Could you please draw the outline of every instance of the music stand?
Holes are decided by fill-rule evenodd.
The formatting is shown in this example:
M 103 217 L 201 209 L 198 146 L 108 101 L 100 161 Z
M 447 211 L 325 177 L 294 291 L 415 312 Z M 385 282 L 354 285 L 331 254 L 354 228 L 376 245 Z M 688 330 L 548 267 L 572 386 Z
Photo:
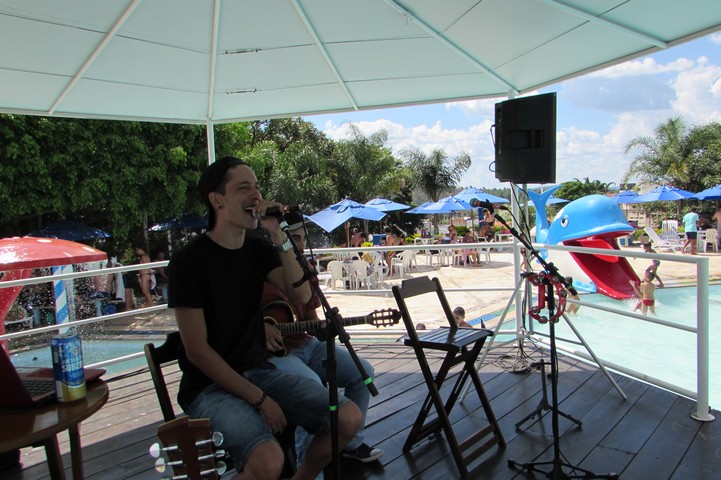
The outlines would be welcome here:
M 302 212 L 298 209 L 286 213 L 280 221 L 280 227 L 285 233 L 304 275 L 299 281 L 293 284 L 294 288 L 309 280 L 312 291 L 319 297 L 327 324 L 321 335 L 317 335 L 319 339 L 325 341 L 327 356 L 324 364 L 327 374 L 329 397 L 332 453 L 331 468 L 325 468 L 325 474 L 336 480 L 340 480 L 340 452 L 338 442 L 338 393 L 337 366 L 335 352 L 335 340 L 336 336 L 345 346 L 372 396 L 377 396 L 378 392 L 372 379 L 365 370 L 350 342 L 350 337 L 343 327 L 342 320 L 337 307 L 331 307 L 318 283 L 316 270 L 309 264 L 304 255 L 292 238 L 290 231 L 289 220 L 293 226 L 293 230 L 299 228 L 298 223 L 305 229 L 305 224 Z
M 551 373 L 551 403 L 550 408 L 552 415 L 553 459 L 549 461 L 539 462 L 519 462 L 509 459 L 508 464 L 509 468 L 519 468 L 530 473 L 543 473 L 548 479 L 559 480 L 582 478 L 617 479 L 618 475 L 614 473 L 598 474 L 571 464 L 565 461 L 560 450 L 559 417 L 561 413 L 558 406 L 558 381 L 557 354 L 555 330 L 555 324 L 562 313 L 562 308 L 556 309 L 556 302 L 554 294 L 554 287 L 559 289 L 561 285 L 573 294 L 576 294 L 574 287 L 559 272 L 556 266 L 546 261 L 524 236 L 520 235 L 516 229 L 507 224 L 501 216 L 494 213 L 494 217 L 507 228 L 516 239 L 524 245 L 528 254 L 538 260 L 544 269 L 544 273 L 540 274 L 536 279 L 537 285 L 544 287 L 539 290 L 539 308 L 547 305 L 548 313 Z M 569 469 L 571 473 L 567 473 L 564 469 Z M 559 295 L 566 295 L 559 291 Z

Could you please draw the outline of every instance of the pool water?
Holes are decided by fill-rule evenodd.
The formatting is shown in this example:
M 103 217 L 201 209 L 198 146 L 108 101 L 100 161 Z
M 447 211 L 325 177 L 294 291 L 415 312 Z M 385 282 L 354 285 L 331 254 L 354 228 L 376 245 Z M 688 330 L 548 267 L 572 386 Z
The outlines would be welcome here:
M 598 357 L 684 388 L 696 392 L 696 334 L 586 307 L 581 306 L 577 313 L 567 316 Z M 696 287 L 679 287 L 675 288 L 657 288 L 655 292 L 656 317 L 674 323 L 696 327 Z M 716 325 L 721 317 L 721 285 L 709 285 L 709 316 L 710 328 L 709 349 L 710 393 L 709 404 L 716 409 L 721 408 L 721 334 Z M 590 294 L 581 296 L 581 301 L 632 312 L 637 299 L 615 300 L 599 294 Z M 561 320 L 555 326 L 558 344 L 586 353 L 584 346 L 563 343 L 562 339 L 578 340 L 565 321 Z M 548 326 L 534 324 L 537 331 L 548 333 Z
M 162 344 L 163 340 L 82 340 L 83 360 L 86 366 L 103 361 L 135 353 L 142 352 L 146 343 Z M 52 367 L 51 350 L 49 344 L 48 347 L 13 353 L 10 358 L 15 366 Z M 145 356 L 105 366 L 108 374 L 113 374 L 147 366 Z

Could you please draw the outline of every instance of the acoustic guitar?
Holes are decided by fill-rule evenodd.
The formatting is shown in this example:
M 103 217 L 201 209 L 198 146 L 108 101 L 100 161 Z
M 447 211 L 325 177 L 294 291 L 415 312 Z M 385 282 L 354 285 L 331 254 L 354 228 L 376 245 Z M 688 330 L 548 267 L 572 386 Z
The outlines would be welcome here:
M 265 322 L 274 326 L 280 330 L 283 336 L 294 334 L 299 334 L 315 331 L 323 327 L 326 323 L 325 319 L 305 321 L 296 321 L 296 316 L 294 310 L 288 303 L 281 300 L 277 300 L 263 306 L 263 318 Z M 366 324 L 375 326 L 377 328 L 395 325 L 399 323 L 401 317 L 400 310 L 388 309 L 376 310 L 365 316 L 357 316 L 345 318 L 340 318 L 342 327 Z M 277 356 L 284 356 L 288 353 L 285 344 L 279 351 L 270 352 Z
M 220 459 L 225 457 L 225 451 L 215 449 L 223 443 L 223 435 L 218 432 L 211 432 L 210 419 L 190 419 L 184 416 L 158 426 L 157 434 L 162 444 L 153 444 L 150 448 L 149 452 L 152 457 L 157 459 L 155 463 L 155 470 L 163 474 L 169 466 L 173 468 L 174 476 L 162 478 L 199 480 L 204 479 L 217 479 L 227 471 L 227 465 Z M 161 454 L 168 456 L 167 461 Z

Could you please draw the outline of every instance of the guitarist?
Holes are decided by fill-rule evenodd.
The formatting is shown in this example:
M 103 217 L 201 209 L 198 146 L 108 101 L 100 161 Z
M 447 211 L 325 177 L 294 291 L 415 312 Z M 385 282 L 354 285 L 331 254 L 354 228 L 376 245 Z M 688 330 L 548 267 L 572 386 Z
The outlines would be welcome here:
M 213 429 L 225 436 L 224 448 L 232 456 L 238 472 L 234 479 L 278 479 L 282 470 L 285 455 L 273 434 L 281 432 L 288 421 L 315 434 L 293 479 L 313 479 L 332 459 L 328 392 L 318 380 L 278 369 L 265 360 L 268 347 L 279 347 L 278 338 L 266 337 L 261 311 L 262 290 L 265 279 L 285 292 L 292 301 L 301 303 L 309 301 L 311 291 L 306 283 L 293 287 L 302 272 L 276 219 L 264 216 L 268 208 L 282 205 L 262 199 L 257 177 L 247 163 L 232 157 L 225 157 L 208 166 L 202 174 L 198 185 L 201 199 L 209 210 L 209 230 L 173 255 L 168 266 L 169 282 L 169 307 L 173 308 L 182 341 L 179 362 L 182 372 L 178 402 L 190 418 L 209 418 Z M 354 437 L 362 423 L 360 410 L 344 397 L 339 397 L 338 420 L 339 442 L 341 449 Z M 257 228 L 259 217 L 277 247 L 246 233 Z
M 369 403 L 370 394 L 348 350 L 342 346 L 336 345 L 335 354 L 337 366 L 337 374 L 338 386 L 344 389 L 344 395 L 358 406 L 362 414 L 363 422 L 359 431 L 342 452 L 342 457 L 366 463 L 374 461 L 382 457 L 384 453 L 381 449 L 369 447 L 363 440 L 363 427 Z M 326 358 L 326 344 L 308 333 L 285 335 L 284 341 L 288 354 L 283 357 L 272 356 L 269 360 L 281 370 L 304 374 L 311 370 L 311 376 L 327 385 L 327 373 L 323 363 Z M 312 295 L 309 301 L 292 304 L 281 290 L 267 281 L 264 286 L 263 305 L 280 300 L 292 305 L 298 321 L 306 321 L 319 320 L 316 309 L 322 305 L 315 291 L 311 289 Z M 301 212 L 293 211 L 285 215 L 285 219 L 289 226 L 289 233 L 299 249 L 304 250 L 306 237 Z M 296 429 L 296 452 L 298 460 L 302 460 L 310 439 L 309 435 L 301 429 Z M 372 366 L 367 360 L 359 358 L 366 372 L 372 378 L 374 373 Z M 280 323 L 294 320 L 291 318 L 274 320 Z M 271 324 L 265 328 L 276 330 Z M 317 282 L 317 277 L 313 277 L 312 281 Z

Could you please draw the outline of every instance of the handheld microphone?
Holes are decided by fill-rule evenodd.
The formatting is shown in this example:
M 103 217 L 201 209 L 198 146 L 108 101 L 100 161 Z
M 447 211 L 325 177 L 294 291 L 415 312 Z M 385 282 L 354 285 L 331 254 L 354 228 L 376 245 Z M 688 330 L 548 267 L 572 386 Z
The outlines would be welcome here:
M 291 212 L 300 211 L 300 207 L 296 205 L 286 206 L 282 207 L 272 206 L 267 209 L 264 216 L 267 217 L 274 217 L 280 220 L 282 220 L 285 215 Z
M 473 207 L 475 208 L 480 207 L 488 209 L 491 213 L 491 214 L 494 213 L 494 207 L 492 203 L 488 201 L 483 201 L 479 199 L 475 198 L 474 198 L 470 200 L 469 204 Z

